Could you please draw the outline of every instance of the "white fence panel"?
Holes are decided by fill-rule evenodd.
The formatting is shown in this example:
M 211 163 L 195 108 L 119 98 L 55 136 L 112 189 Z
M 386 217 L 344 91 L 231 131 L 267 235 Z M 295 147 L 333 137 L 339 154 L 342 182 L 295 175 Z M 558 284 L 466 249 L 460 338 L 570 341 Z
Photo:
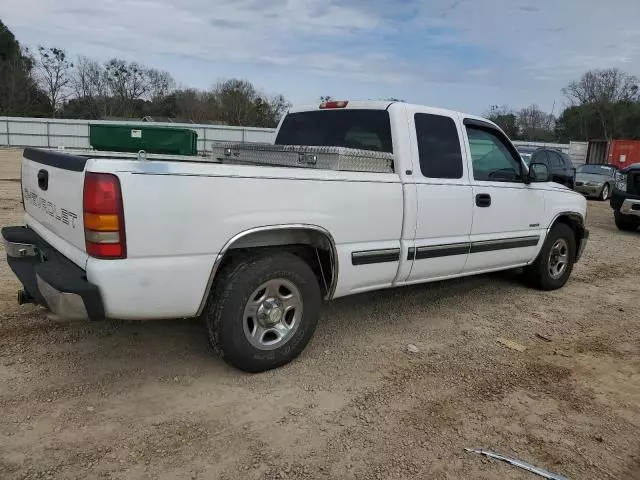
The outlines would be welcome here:
M 47 122 L 18 121 L 9 121 L 9 130 L 11 134 L 30 135 L 47 135 Z
M 548 142 L 526 141 L 520 140 L 518 141 L 513 141 L 513 144 L 516 146 L 538 148 L 551 148 L 556 149 L 568 154 L 570 146 L 569 144 L 552 143 Z
M 178 128 L 188 128 L 194 130 L 198 135 L 198 142 L 197 147 L 199 152 L 210 151 L 215 142 L 273 142 L 275 129 L 196 124 L 124 121 L 49 119 L 11 117 L 0 117 L 0 146 L 20 146 L 82 148 L 90 148 L 89 135 L 89 124 L 113 124 L 135 126 L 164 126 Z
M 86 136 L 59 136 L 53 135 L 49 137 L 50 147 L 53 148 L 61 147 L 70 148 L 78 148 L 87 149 L 91 148 L 88 135 Z
M 58 123 L 50 122 L 49 127 L 49 134 L 59 136 L 76 136 L 74 137 L 83 136 L 88 137 L 89 133 L 89 125 L 86 123 Z
M 246 136 L 245 141 L 248 142 L 269 143 L 273 143 L 275 139 L 275 131 L 253 130 L 246 130 Z
M 586 162 L 589 142 L 577 142 L 571 141 L 569 148 L 569 155 L 572 161 L 576 165 L 586 164 Z
M 8 143 L 8 137 L 7 132 L 8 122 L 6 121 L 0 121 L 0 145 L 7 145 Z
M 13 134 L 12 132 L 9 136 L 9 140 L 8 144 L 12 146 L 20 146 L 41 147 L 48 148 L 48 135 L 39 135 Z

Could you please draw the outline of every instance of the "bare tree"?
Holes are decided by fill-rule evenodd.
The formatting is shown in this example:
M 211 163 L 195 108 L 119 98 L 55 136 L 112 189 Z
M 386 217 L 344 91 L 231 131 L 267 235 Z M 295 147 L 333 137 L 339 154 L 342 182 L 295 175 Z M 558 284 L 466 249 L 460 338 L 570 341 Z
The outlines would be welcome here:
M 577 81 L 572 82 L 562 91 L 574 106 L 590 105 L 594 108 L 601 124 L 605 137 L 610 140 L 616 130 L 616 123 L 620 120 L 615 110 L 615 104 L 634 102 L 640 100 L 639 81 L 637 77 L 615 68 L 600 70 L 592 70 L 587 72 Z
M 109 94 L 106 79 L 105 68 L 97 61 L 81 56 L 77 60 L 71 79 L 71 84 L 73 88 L 76 101 L 83 105 L 83 110 L 88 118 L 99 118 L 110 114 L 110 103 L 107 98 Z
M 282 95 L 270 97 L 259 91 L 249 82 L 245 80 L 232 79 L 220 82 L 214 87 L 211 93 L 216 109 L 216 115 L 215 119 L 231 125 L 270 127 L 276 126 L 283 113 L 291 106 Z
M 571 82 L 568 86 L 563 89 L 563 93 L 574 103 L 581 104 L 613 103 L 623 101 L 634 101 L 638 100 L 639 89 L 638 85 L 639 81 L 637 77 L 626 73 L 615 68 L 600 70 L 592 70 L 587 72 L 577 81 Z
M 64 50 L 54 47 L 47 48 L 40 46 L 38 49 L 39 56 L 37 62 L 37 68 L 41 85 L 48 97 L 51 108 L 51 116 L 54 117 L 57 110 L 61 105 L 68 93 L 68 88 L 71 82 L 70 72 L 73 66 L 72 62 L 69 61 Z
M 146 68 L 134 62 L 129 63 L 119 59 L 112 59 L 105 64 L 105 81 L 110 93 L 118 102 L 119 115 L 126 117 L 131 117 L 135 110 L 135 101 L 141 99 L 150 93 L 151 89 Z
M 231 125 L 247 125 L 252 112 L 255 107 L 254 101 L 257 96 L 255 88 L 251 83 L 245 80 L 231 79 L 217 83 L 212 91 L 221 120 Z
M 538 140 L 547 141 L 552 139 L 554 134 L 555 118 L 552 114 L 547 113 L 543 111 L 536 105 L 531 105 L 520 110 L 517 115 L 517 121 L 518 129 L 523 138 L 527 140 Z
M 175 81 L 168 72 L 155 69 L 147 69 L 146 74 L 149 85 L 149 96 L 151 101 L 157 101 L 166 96 L 173 90 L 175 89 Z

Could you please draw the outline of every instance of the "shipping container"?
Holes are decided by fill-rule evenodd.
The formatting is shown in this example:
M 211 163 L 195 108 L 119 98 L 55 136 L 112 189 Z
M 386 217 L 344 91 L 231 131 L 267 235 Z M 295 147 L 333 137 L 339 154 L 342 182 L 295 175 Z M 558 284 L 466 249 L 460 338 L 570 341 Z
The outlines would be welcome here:
M 587 164 L 608 164 L 613 165 L 619 168 L 625 168 L 636 163 L 640 163 L 640 141 L 632 140 L 614 140 L 610 141 L 602 140 L 589 141 L 587 156 Z
M 102 124 L 91 124 L 89 134 L 90 144 L 94 149 L 104 151 L 129 152 L 136 152 L 143 150 L 149 153 L 183 155 L 197 155 L 197 133 L 191 129 L 155 126 L 108 125 Z
M 610 142 L 608 152 L 608 163 L 616 166 L 620 168 L 626 168 L 635 163 L 640 163 L 640 141 L 630 140 L 614 140 Z
M 608 162 L 607 154 L 608 150 L 608 142 L 605 140 L 593 140 L 589 142 L 587 153 L 587 164 L 607 164 Z

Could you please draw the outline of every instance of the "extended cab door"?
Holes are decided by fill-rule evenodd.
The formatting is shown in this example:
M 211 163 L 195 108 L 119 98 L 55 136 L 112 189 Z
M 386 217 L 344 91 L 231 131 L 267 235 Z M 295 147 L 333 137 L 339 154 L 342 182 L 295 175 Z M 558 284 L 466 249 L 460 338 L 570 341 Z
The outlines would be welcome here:
M 471 231 L 471 249 L 465 268 L 465 273 L 473 273 L 523 265 L 533 260 L 539 249 L 538 245 L 544 240 L 544 192 L 534 184 L 525 184 L 523 161 L 504 133 L 490 123 L 474 119 L 464 118 L 464 123 L 469 155 L 468 159 L 473 188 L 473 223 Z
M 413 163 L 420 170 L 412 172 L 416 187 L 417 207 L 417 215 L 414 245 L 409 250 L 407 259 L 414 262 L 406 282 L 417 282 L 461 274 L 470 249 L 469 237 L 473 212 L 472 207 L 472 188 L 469 181 L 469 173 L 464 157 L 462 129 L 456 117 L 436 109 L 407 106 L 407 110 L 412 149 Z

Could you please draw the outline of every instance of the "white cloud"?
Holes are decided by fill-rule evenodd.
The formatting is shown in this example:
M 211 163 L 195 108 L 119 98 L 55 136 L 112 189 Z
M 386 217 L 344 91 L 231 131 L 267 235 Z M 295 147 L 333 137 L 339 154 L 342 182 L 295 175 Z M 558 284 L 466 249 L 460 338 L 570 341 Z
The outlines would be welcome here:
M 101 0 L 1 0 L 0 16 L 22 42 L 32 46 L 40 44 L 61 46 L 71 53 L 103 58 L 116 56 L 149 64 L 159 62 L 179 80 L 194 77 L 198 68 L 209 78 L 200 85 L 229 75 L 230 67 L 242 65 L 233 71 L 259 72 L 261 78 L 249 78 L 259 83 L 267 69 L 279 69 L 279 77 L 271 76 L 276 89 L 287 95 L 287 86 L 304 96 L 306 90 L 295 84 L 299 78 L 318 77 L 316 90 L 331 77 L 350 83 L 354 91 L 371 92 L 392 91 L 391 95 L 418 101 L 448 98 L 455 108 L 466 108 L 458 103 L 463 98 L 475 112 L 489 104 L 511 102 L 517 107 L 533 102 L 548 106 L 561 98 L 560 88 L 590 68 L 618 67 L 640 75 L 640 29 L 636 26 L 640 11 L 639 0 L 395 0 Z

